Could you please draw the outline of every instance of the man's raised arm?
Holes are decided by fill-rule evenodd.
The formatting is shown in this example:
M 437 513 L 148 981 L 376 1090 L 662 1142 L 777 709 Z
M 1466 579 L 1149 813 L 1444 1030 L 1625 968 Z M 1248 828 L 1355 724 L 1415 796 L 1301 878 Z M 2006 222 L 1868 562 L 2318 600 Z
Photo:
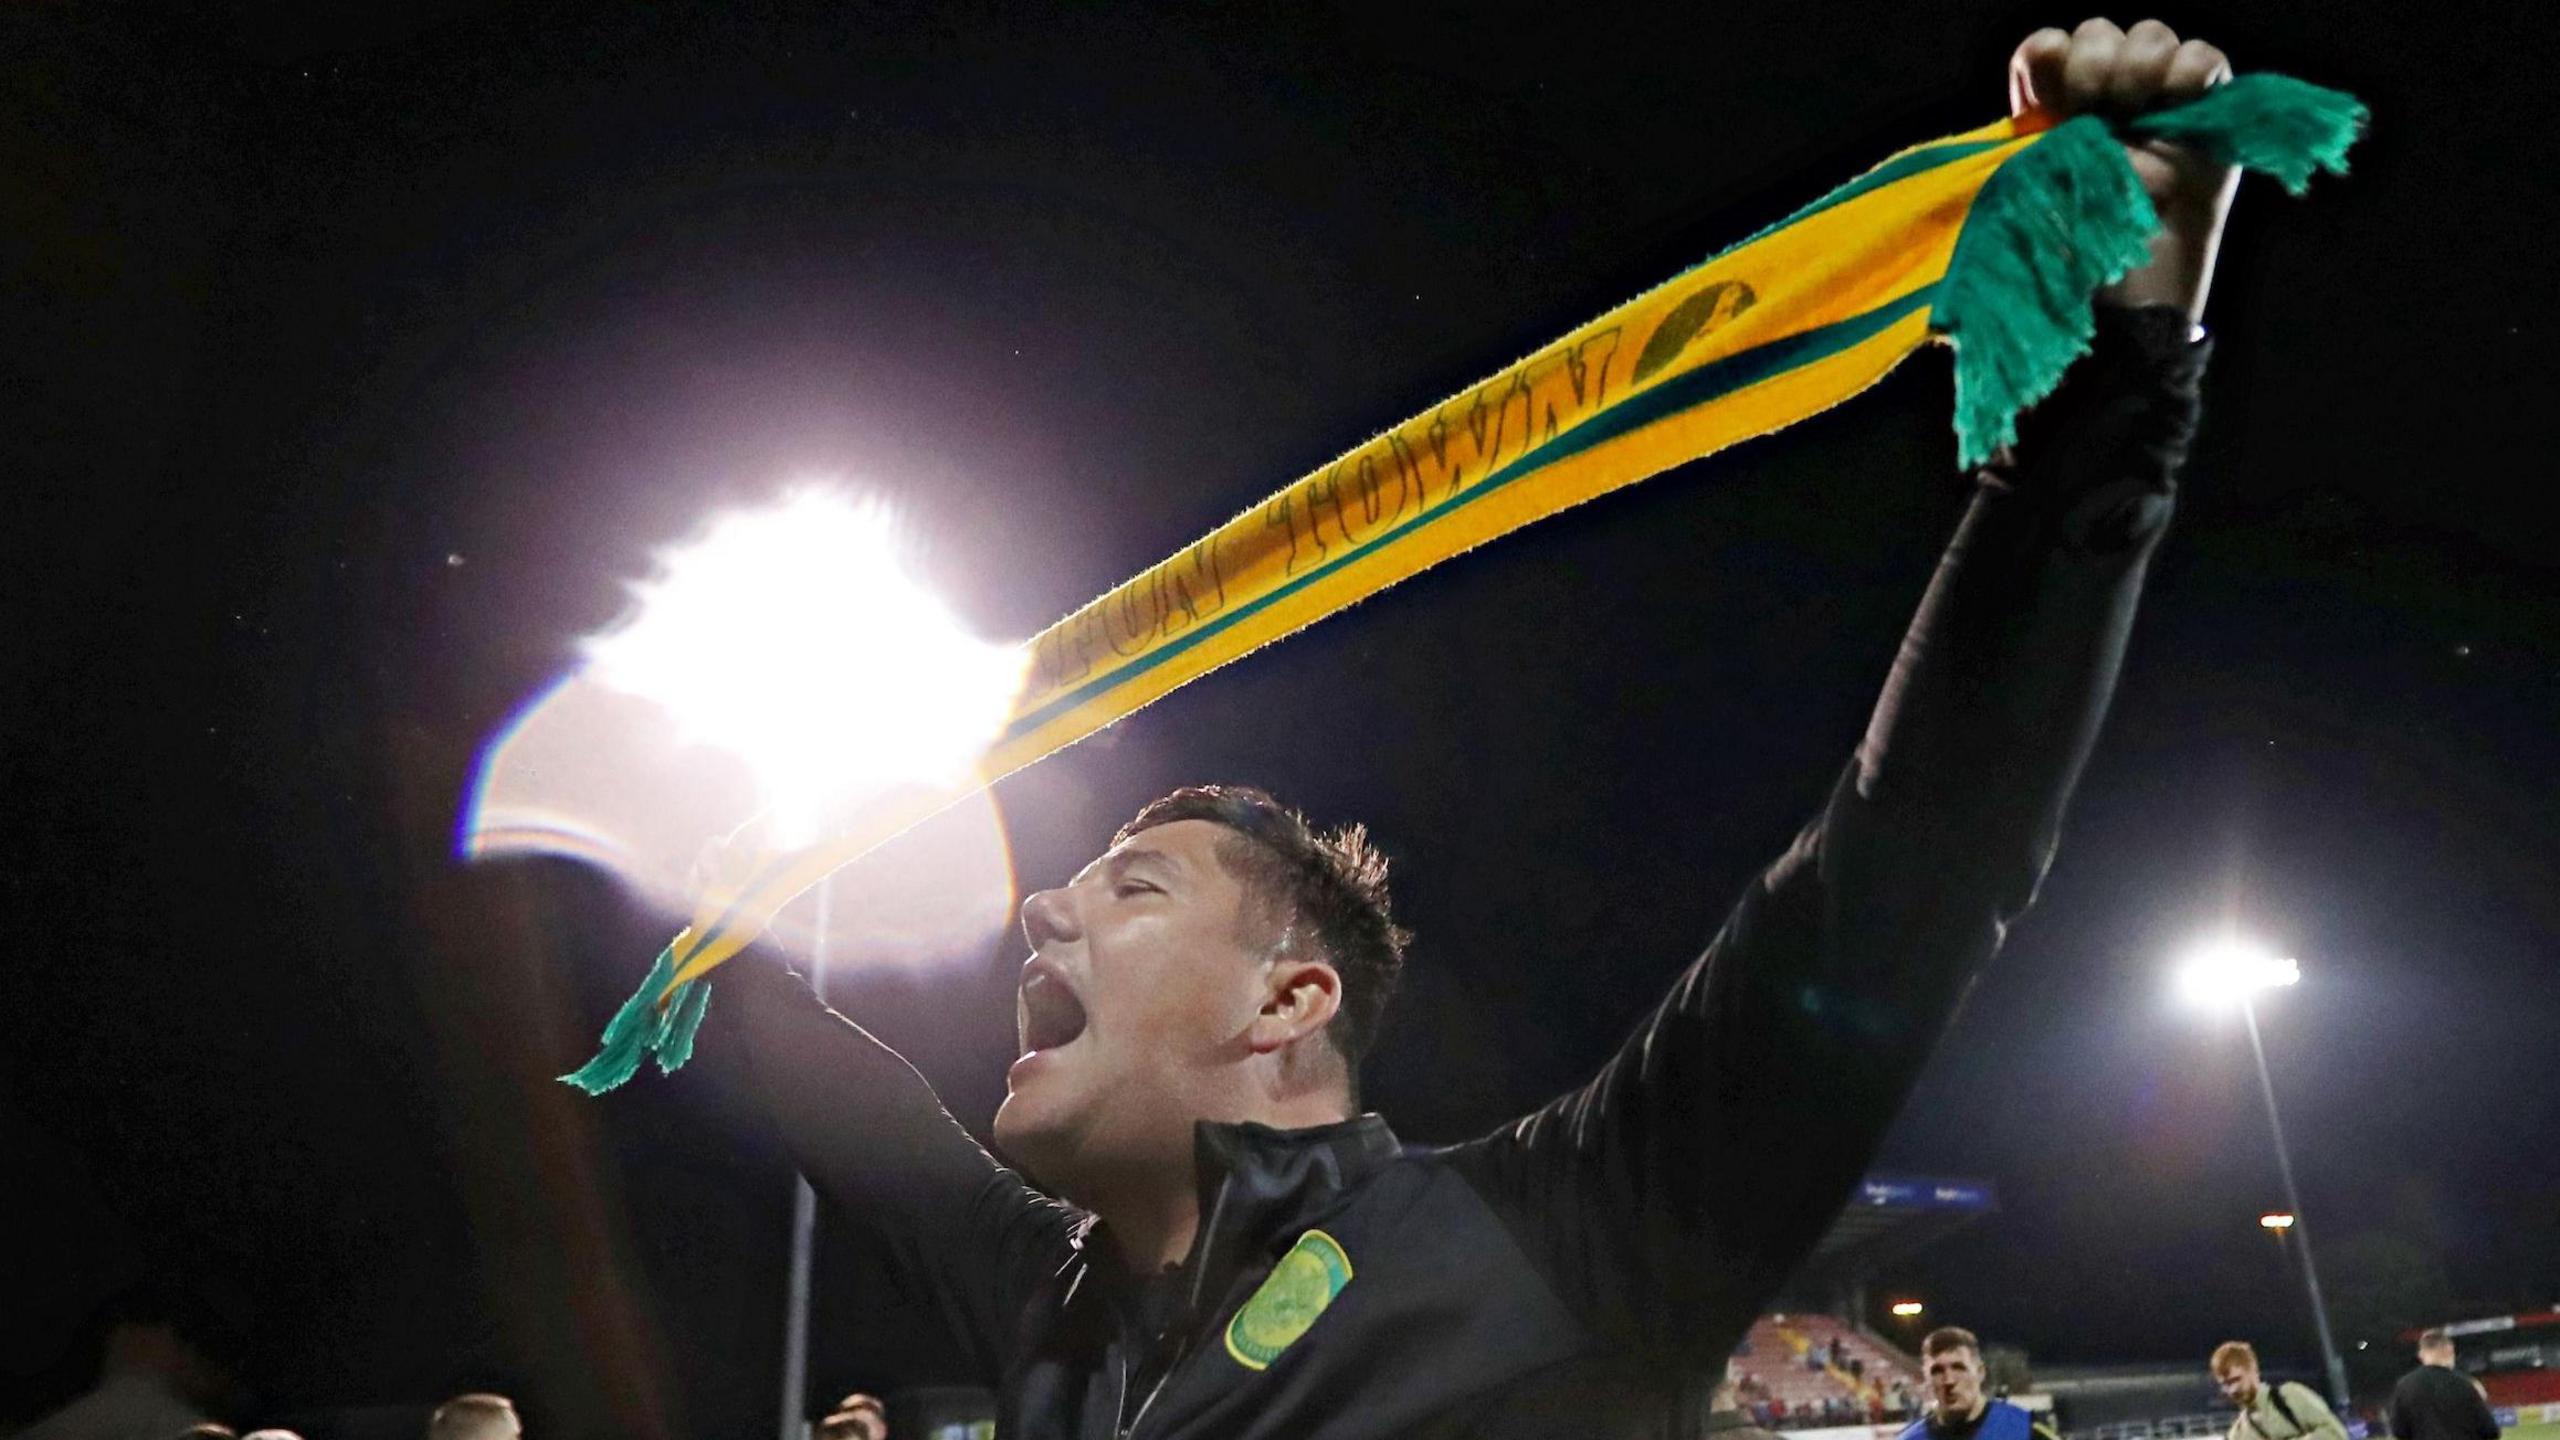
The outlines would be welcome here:
M 2143 171 L 2172 227 L 2211 222 L 2155 248 L 2155 262 L 2102 297 L 2095 348 L 2022 424 L 2020 444 L 1978 474 L 1975 494 L 1909 629 L 1863 740 L 1816 819 L 1742 897 L 1705 953 L 1592 1083 L 1452 1155 L 1577 1310 L 1640 1351 L 1718 1359 L 1820 1237 L 1856 1184 L 1963 994 L 2035 892 L 2114 684 L 2149 557 L 2164 531 L 2194 420 L 2205 348 L 2189 338 L 2229 189 L 2222 176 L 2178 172 L 2155 156 Z M 2045 31 L 2021 47 L 2012 92 L 2049 108 L 2092 108 L 2111 94 L 2130 108 L 2195 90 L 2227 73 L 2219 55 L 2147 22 L 2127 35 L 2095 20 L 2071 36 Z
M 999 1166 L 946 1111 L 927 1083 L 902 1057 L 820 1002 L 803 982 L 767 955 L 751 954 L 725 968 L 710 1023 L 732 1031 L 717 1049 L 745 1055 L 751 1084 L 797 1165 L 837 1219 L 880 1249 L 910 1302 L 934 1315 L 964 1350 L 985 1384 L 996 1386 L 1031 1289 L 1067 1263 L 1078 1213 L 1033 1191 L 1012 1171 Z

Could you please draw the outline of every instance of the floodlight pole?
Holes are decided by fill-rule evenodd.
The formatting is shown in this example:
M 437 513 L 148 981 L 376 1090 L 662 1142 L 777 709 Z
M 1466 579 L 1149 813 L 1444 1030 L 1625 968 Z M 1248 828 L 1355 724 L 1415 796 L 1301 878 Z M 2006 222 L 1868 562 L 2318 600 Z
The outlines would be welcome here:
M 2295 1219 L 2289 1235 L 2298 1247 L 2303 1275 L 2316 1328 L 2333 1405 L 2342 1413 L 2348 1409 L 2350 1402 L 2345 1370 L 2333 1337 L 2308 1238 L 2307 1216 L 2297 1189 L 2251 997 L 2243 995 L 2241 1005 L 2274 1142 L 2275 1153 L 2288 1204 Z
M 806 1176 L 794 1172 L 791 1242 L 787 1287 L 781 1410 L 779 1440 L 808 1440 L 810 1429 L 807 1407 L 809 1336 L 812 1302 L 816 1199 Z M 810 959 L 810 984 L 821 1004 L 826 1000 L 831 918 L 831 877 L 819 881 L 816 887 L 816 924 Z

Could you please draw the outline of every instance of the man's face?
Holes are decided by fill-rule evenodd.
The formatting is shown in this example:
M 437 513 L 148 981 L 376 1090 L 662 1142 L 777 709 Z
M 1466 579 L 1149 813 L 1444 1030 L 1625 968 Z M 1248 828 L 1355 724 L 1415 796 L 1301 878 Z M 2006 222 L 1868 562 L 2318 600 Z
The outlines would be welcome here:
M 2257 1397 L 2260 1381 L 2259 1368 L 2253 1363 L 2231 1363 L 2217 1371 L 2215 1377 L 2223 1394 L 2237 1406 L 2245 1409 L 2253 1405 Z
M 1941 1420 L 1957 1420 L 1970 1416 L 1981 1404 L 1983 1392 L 1983 1366 L 1978 1352 L 1970 1348 L 1958 1347 L 1937 1352 L 1924 1358 L 1924 1372 L 1930 1388 L 1932 1407 Z
M 1265 973 L 1278 933 L 1262 934 L 1261 907 L 1216 853 L 1233 832 L 1209 820 L 1182 820 L 1143 830 L 1086 867 L 1066 886 L 1032 895 L 1023 906 L 1023 926 L 1031 951 L 1017 1010 L 1021 1056 L 1007 1072 L 1008 1096 L 995 1117 L 996 1145 L 1045 1184 L 1074 1199 L 1134 1167 L 1189 1163 L 1193 1121 L 1241 1119 L 1238 1069 L 1250 1053 L 1242 1039 L 1263 1006 Z
M 2454 1365 L 2454 1347 L 2450 1344 L 2439 1346 L 2421 1346 L 2417 1352 L 2420 1363 L 2427 1365 L 2450 1367 Z

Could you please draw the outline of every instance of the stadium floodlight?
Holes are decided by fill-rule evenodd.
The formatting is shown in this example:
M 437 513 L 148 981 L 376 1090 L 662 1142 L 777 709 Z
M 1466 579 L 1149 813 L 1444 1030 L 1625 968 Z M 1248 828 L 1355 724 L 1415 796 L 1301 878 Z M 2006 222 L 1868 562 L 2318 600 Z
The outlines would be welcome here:
M 1002 727 L 1028 668 L 1025 647 L 993 644 L 968 633 L 942 601 L 909 575 L 897 524 L 887 508 L 824 485 L 807 485 L 767 507 L 730 512 L 711 521 L 696 541 L 659 554 L 655 577 L 632 587 L 637 607 L 626 623 L 583 643 L 588 671 L 606 686 L 652 701 L 669 713 L 687 739 L 733 753 L 753 771 L 784 843 L 811 840 L 832 812 L 862 796 L 909 784 L 949 784 L 963 780 Z
M 1916 1318 L 1924 1313 L 1925 1306 L 1917 1300 L 1905 1300 L 1893 1303 L 1890 1307 L 1890 1313 L 1897 1317 L 1907 1319 Z
M 2264 991 L 2299 984 L 2301 971 L 2296 959 L 2279 957 L 2259 944 L 2228 935 L 2196 948 L 2176 970 L 2177 989 L 2192 1003 L 2219 1009 L 2246 1004 Z
M 2256 997 L 2270 990 L 2297 985 L 2301 979 L 2299 964 L 2251 941 L 2228 933 L 2197 948 L 2176 968 L 2177 989 L 2192 1002 L 2218 1009 L 2238 1008 L 2244 1020 L 2270 1128 L 2272 1148 L 2290 1210 L 2262 1215 L 2260 1225 L 2279 1238 L 2289 1237 L 2300 1262 L 2334 1406 L 2344 1409 L 2349 1402 L 2345 1368 L 2335 1343 L 2313 1259 L 2306 1225 L 2256 1015 Z

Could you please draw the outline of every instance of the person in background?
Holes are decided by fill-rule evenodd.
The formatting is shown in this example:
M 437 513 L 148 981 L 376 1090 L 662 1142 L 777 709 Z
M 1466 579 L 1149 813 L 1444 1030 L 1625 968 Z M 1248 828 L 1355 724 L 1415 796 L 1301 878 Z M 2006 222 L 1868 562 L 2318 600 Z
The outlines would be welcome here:
M 2396 1383 L 2386 1411 L 2390 1434 L 2397 1440 L 2497 1440 L 2502 1431 L 2477 1380 L 2454 1368 L 2455 1348 L 2449 1333 L 2439 1327 L 2421 1333 L 2416 1347 L 2419 1364 Z
M 180 1297 L 147 1287 L 118 1298 L 104 1309 L 99 1337 L 99 1377 L 92 1389 L 20 1432 L 14 1440 L 167 1440 L 207 1423 L 233 1389 L 231 1378 L 199 1342 L 206 1328 L 219 1328 L 210 1316 Z M 217 1426 L 225 1438 L 234 1432 Z
M 1728 1378 L 1715 1386 L 1711 1394 L 1708 1412 L 1699 1433 L 1703 1440 L 1774 1440 L 1774 1435 L 1756 1422 L 1753 1414 L 1744 1408 L 1736 1380 Z
M 888 1440 L 889 1431 L 883 1402 L 877 1397 L 864 1392 L 854 1392 L 843 1397 L 832 1412 L 818 1423 L 819 1440 Z
M 437 1408 L 430 1420 L 426 1440 L 521 1440 L 523 1432 L 520 1419 L 511 1401 L 506 1396 L 490 1393 L 469 1393 L 453 1397 Z
M 1942 1327 L 1924 1338 L 1921 1354 L 1929 1401 L 1928 1410 L 1902 1430 L 1899 1440 L 2059 1440 L 2055 1433 L 2032 1417 L 2026 1410 L 2008 1401 L 1989 1398 L 1985 1391 L 1986 1370 L 1977 1336 L 1959 1327 Z
M 2315 1440 L 2349 1440 L 2345 1427 L 2315 1390 L 2294 1381 L 2271 1385 L 2262 1382 L 2258 1358 L 2252 1346 L 2243 1341 L 2229 1341 L 2215 1349 L 2208 1364 L 2217 1385 L 2239 1410 L 2229 1433 L 2230 1440 L 2294 1440 L 2305 1436 Z

